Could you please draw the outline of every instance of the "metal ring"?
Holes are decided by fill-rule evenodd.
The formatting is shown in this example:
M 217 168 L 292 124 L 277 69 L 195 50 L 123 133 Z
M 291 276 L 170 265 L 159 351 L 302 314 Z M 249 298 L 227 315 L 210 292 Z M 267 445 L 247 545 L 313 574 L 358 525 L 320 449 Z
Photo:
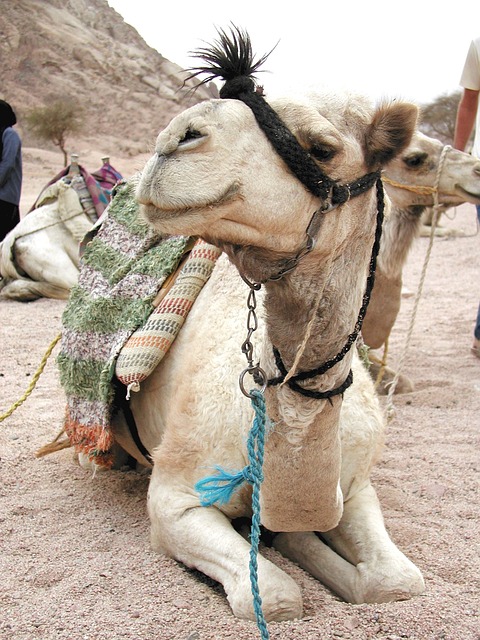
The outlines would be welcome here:
M 244 378 L 247 373 L 251 374 L 252 376 L 256 376 L 262 380 L 262 385 L 259 393 L 264 393 L 267 386 L 268 379 L 266 373 L 261 367 L 257 366 L 252 366 L 243 370 L 239 377 L 239 385 L 242 392 L 247 398 L 252 398 L 251 393 L 246 391 L 244 384 Z

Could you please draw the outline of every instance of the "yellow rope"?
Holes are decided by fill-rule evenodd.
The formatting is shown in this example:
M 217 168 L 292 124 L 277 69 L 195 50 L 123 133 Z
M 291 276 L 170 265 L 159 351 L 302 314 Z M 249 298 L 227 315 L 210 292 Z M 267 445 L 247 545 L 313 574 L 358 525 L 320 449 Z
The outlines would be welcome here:
M 382 359 L 378 358 L 372 354 L 369 354 L 370 360 L 375 363 L 380 365 L 380 366 L 374 385 L 375 388 L 379 388 L 378 387 L 382 381 L 385 371 L 387 364 L 389 338 L 389 337 L 388 335 L 384 343 L 383 354 Z
M 382 181 L 392 186 L 397 187 L 421 195 L 432 195 L 436 192 L 436 187 L 425 186 L 417 185 L 409 185 L 397 182 L 386 177 L 387 176 L 382 176 Z
M 32 392 L 35 387 L 38 380 L 43 371 L 50 356 L 54 348 L 60 339 L 62 334 L 58 334 L 49 346 L 43 357 L 39 366 L 33 377 L 31 382 L 27 389 L 20 399 L 13 404 L 6 412 L 0 415 L 0 422 L 1 422 L 11 415 L 28 397 Z

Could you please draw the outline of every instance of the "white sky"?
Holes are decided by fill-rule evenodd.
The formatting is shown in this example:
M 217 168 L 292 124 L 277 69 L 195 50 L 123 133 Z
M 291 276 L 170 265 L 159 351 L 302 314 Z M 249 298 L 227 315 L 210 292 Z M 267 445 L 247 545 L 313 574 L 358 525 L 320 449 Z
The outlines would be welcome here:
M 470 41 L 480 34 L 480 0 L 395 0 L 332 0 L 328 2 L 305 0 L 289 0 L 285 3 L 256 0 L 170 0 L 166 4 L 159 0 L 108 0 L 109 4 L 131 25 L 136 28 L 145 41 L 167 58 L 183 67 L 195 66 L 195 60 L 188 55 L 190 51 L 213 41 L 216 37 L 216 26 L 226 30 L 231 22 L 249 32 L 255 54 L 264 54 L 280 42 L 263 67 L 271 73 L 259 73 L 259 80 L 270 96 L 298 87 L 305 89 L 315 86 L 331 88 L 347 88 L 367 94 L 375 99 L 383 97 L 398 97 L 422 103 L 429 102 L 440 95 L 459 89 L 459 80 Z

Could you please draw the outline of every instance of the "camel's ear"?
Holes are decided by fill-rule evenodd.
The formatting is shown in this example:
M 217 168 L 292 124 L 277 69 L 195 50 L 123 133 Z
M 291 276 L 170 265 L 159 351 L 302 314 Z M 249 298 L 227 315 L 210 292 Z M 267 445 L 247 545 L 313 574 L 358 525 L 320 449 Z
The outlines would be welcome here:
M 365 156 L 368 169 L 376 169 L 385 165 L 408 146 L 416 126 L 418 115 L 418 109 L 414 104 L 406 103 L 393 103 L 381 105 L 377 110 L 366 135 L 365 146 Z

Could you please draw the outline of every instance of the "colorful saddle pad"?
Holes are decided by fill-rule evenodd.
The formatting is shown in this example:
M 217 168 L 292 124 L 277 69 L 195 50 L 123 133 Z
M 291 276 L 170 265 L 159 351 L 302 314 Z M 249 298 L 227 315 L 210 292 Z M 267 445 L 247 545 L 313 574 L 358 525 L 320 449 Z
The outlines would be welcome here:
M 94 236 L 90 237 L 82 257 L 78 284 L 73 288 L 62 318 L 62 336 L 61 349 L 57 360 L 61 382 L 67 397 L 65 431 L 78 452 L 85 453 L 98 464 L 109 467 L 113 461 L 111 451 L 114 441 L 111 419 L 114 408 L 115 387 L 114 380 L 116 361 L 121 350 L 132 334 L 147 321 L 154 308 L 153 303 L 163 284 L 176 269 L 193 244 L 190 238 L 181 236 L 162 238 L 137 216 L 138 206 L 134 197 L 136 178 L 119 187 Z

